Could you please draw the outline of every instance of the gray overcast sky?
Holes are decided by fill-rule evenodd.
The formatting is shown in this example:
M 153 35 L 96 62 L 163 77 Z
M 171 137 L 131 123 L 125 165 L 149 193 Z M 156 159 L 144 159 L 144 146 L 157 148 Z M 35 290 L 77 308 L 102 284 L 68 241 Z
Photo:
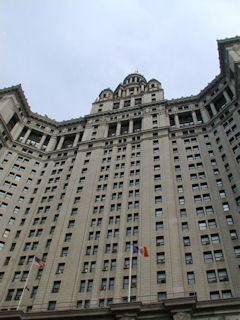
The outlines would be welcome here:
M 216 40 L 240 35 L 240 2 L 236 0 L 0 0 L 0 36 L 1 54 L 0 87 L 7 87 L 21 83 L 30 106 L 33 111 L 60 121 L 78 117 L 90 113 L 91 105 L 102 90 L 109 87 L 114 90 L 125 77 L 137 69 L 148 80 L 155 78 L 161 82 L 167 99 L 196 94 L 220 73 Z

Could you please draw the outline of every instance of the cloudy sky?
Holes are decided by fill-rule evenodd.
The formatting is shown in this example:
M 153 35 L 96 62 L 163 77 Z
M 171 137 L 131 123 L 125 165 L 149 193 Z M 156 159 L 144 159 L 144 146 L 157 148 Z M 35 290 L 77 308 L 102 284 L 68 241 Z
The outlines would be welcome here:
M 79 117 L 90 113 L 91 105 L 102 90 L 109 87 L 113 90 L 129 73 L 133 73 L 136 69 L 149 80 L 154 77 L 161 82 L 167 99 L 197 94 L 202 89 L 220 73 L 216 40 L 240 35 L 240 0 L 0 0 L 0 62 L 0 88 L 7 87 L 21 83 L 30 106 L 33 111 L 60 121 Z

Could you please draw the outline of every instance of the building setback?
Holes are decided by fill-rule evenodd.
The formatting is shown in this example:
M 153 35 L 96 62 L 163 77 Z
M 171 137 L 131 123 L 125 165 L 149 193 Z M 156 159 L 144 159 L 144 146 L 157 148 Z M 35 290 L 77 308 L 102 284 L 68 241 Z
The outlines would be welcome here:
M 240 37 L 218 41 L 221 73 L 197 95 L 173 100 L 166 100 L 160 82 L 154 79 L 148 81 L 138 73 L 128 75 L 115 91 L 104 89 L 93 104 L 89 115 L 76 119 L 59 122 L 31 111 L 20 85 L 0 90 L 0 319 L 176 319 L 240 319 L 240 120 L 239 96 L 240 92 Z M 144 257 L 132 252 L 132 246 L 146 247 L 150 257 Z M 32 264 L 34 256 L 45 262 L 45 267 L 41 269 Z

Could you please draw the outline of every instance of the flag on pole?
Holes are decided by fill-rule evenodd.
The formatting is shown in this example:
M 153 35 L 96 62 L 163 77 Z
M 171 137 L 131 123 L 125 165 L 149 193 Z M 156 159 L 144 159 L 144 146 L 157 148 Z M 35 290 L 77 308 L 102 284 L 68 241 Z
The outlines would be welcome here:
M 133 246 L 133 253 L 137 253 L 142 256 L 147 257 L 149 257 L 149 254 L 146 246 L 141 247 L 135 246 Z
M 40 260 L 38 257 L 34 257 L 33 264 L 34 265 L 38 267 L 39 269 L 43 269 L 45 266 L 45 265 L 44 261 Z

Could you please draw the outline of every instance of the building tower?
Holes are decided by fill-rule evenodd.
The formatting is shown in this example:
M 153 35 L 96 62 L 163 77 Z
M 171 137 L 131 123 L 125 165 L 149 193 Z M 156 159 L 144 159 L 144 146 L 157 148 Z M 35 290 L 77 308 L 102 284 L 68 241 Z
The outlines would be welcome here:
M 200 319 L 208 319 L 213 313 L 239 315 L 240 289 L 240 111 L 239 105 L 240 83 L 240 37 L 218 41 L 221 73 L 197 95 L 173 100 L 164 100 L 164 93 L 160 82 L 154 79 L 148 81 L 138 73 L 128 75 L 115 91 L 104 89 L 94 103 L 90 114 L 80 118 L 59 122 L 31 111 L 20 85 L 0 90 L 0 318 L 1 319 L 34 319 L 44 319 L 73 317 L 97 319 L 160 319 L 160 314 L 166 319 Z M 147 248 L 150 257 L 144 257 L 132 251 L 133 246 Z M 45 267 L 41 269 L 32 264 L 35 256 L 45 262 Z

